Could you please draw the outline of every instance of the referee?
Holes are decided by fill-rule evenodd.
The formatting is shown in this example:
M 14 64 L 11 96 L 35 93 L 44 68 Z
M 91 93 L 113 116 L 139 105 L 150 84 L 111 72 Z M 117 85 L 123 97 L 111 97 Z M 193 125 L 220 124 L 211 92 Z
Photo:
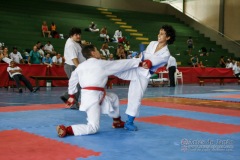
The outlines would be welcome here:
M 175 87 L 175 74 L 177 67 L 176 59 L 172 56 L 171 55 L 168 61 L 167 67 L 166 67 L 169 73 L 170 85 L 169 87 Z

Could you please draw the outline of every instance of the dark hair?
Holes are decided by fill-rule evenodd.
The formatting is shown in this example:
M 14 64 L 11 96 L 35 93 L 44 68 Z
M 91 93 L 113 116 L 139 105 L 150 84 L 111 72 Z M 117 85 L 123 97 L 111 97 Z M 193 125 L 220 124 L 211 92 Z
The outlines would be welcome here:
M 76 27 L 74 27 L 70 30 L 69 35 L 69 37 L 74 36 L 72 35 L 77 34 L 81 35 L 81 29 Z
M 93 45 L 87 45 L 82 48 L 82 53 L 85 58 L 88 59 L 91 57 L 91 52 L 94 51 L 95 51 L 95 46 Z
M 18 48 L 15 46 L 14 45 L 13 50 Z
M 166 36 L 171 38 L 166 42 L 169 44 L 173 44 L 175 40 L 176 35 L 174 34 L 176 34 L 175 30 L 172 26 L 168 25 L 164 25 L 160 28 L 162 29 L 166 32 Z

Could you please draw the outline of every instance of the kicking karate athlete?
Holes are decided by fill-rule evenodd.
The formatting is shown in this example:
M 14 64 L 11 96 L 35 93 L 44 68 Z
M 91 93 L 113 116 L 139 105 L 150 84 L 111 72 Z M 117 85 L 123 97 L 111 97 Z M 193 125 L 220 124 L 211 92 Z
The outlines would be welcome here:
M 137 68 L 141 62 L 141 59 L 135 59 L 112 61 L 100 60 L 101 56 L 97 48 L 92 45 L 87 45 L 82 50 L 83 55 L 87 60 L 78 65 L 78 66 L 72 73 L 69 83 L 68 92 L 70 97 L 67 102 L 67 106 L 70 107 L 74 104 L 74 95 L 77 91 L 77 84 L 79 83 L 81 87 L 81 101 L 80 110 L 87 112 L 87 124 L 79 124 L 73 125 L 66 127 L 63 124 L 56 127 L 59 137 L 64 137 L 67 135 L 81 135 L 94 134 L 99 130 L 100 126 L 100 113 L 107 114 L 113 118 L 112 128 L 123 128 L 125 122 L 121 121 L 121 118 L 119 112 L 119 100 L 117 95 L 113 93 L 106 93 L 104 88 L 107 82 L 109 75 L 113 75 L 119 72 L 125 71 L 133 68 Z M 144 63 L 142 63 L 143 68 L 148 66 Z
M 169 53 L 168 45 L 172 44 L 175 40 L 175 31 L 173 27 L 168 25 L 165 25 L 161 27 L 161 28 L 158 35 L 158 41 L 153 41 L 148 45 L 146 49 L 141 55 L 143 62 L 147 64 L 149 69 L 141 68 L 141 67 L 129 70 L 121 73 L 115 74 L 115 76 L 125 80 L 131 80 L 129 87 L 128 96 L 128 105 L 126 111 L 127 116 L 128 114 L 128 119 L 125 124 L 124 128 L 130 131 L 136 131 L 137 129 L 133 122 L 134 122 L 135 117 L 139 116 L 139 110 L 141 103 L 142 98 L 145 91 L 148 85 L 149 79 L 152 73 L 154 73 L 158 68 L 163 66 L 166 65 L 170 56 L 170 51 Z

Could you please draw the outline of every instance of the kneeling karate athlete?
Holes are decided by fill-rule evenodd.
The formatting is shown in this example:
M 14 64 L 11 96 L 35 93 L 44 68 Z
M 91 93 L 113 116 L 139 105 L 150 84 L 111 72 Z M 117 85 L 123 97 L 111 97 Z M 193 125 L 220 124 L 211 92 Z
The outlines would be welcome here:
M 108 80 L 108 75 L 113 75 L 120 72 L 139 67 L 140 63 L 142 67 L 147 67 L 146 63 L 141 63 L 141 59 L 134 59 L 111 61 L 101 60 L 100 54 L 96 47 L 92 45 L 87 45 L 82 50 L 83 55 L 87 60 L 80 64 L 72 73 L 69 82 L 68 92 L 70 97 L 67 102 L 67 106 L 70 107 L 74 104 L 74 95 L 77 91 L 77 84 L 79 83 L 81 87 L 81 100 L 80 111 L 86 111 L 88 124 L 78 124 L 65 127 L 64 125 L 57 126 L 57 132 L 59 137 L 64 137 L 67 135 L 81 135 L 94 134 L 99 130 L 100 126 L 100 113 L 107 114 L 113 118 L 112 128 L 123 128 L 125 122 L 121 121 L 119 110 L 119 100 L 117 95 L 113 93 L 106 93 L 104 88 Z

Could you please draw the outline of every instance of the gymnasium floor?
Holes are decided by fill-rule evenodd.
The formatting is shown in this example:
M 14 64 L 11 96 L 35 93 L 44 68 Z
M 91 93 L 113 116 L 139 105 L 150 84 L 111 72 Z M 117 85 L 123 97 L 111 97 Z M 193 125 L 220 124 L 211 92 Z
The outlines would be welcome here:
M 98 134 L 83 136 L 71 136 L 64 138 L 59 138 L 55 130 L 56 125 L 61 124 L 69 125 L 86 122 L 86 113 L 75 110 L 66 109 L 58 97 L 67 89 L 63 87 L 42 88 L 38 93 L 30 93 L 26 91 L 22 94 L 0 87 L 0 160 L 71 160 L 75 159 L 79 160 L 83 159 L 90 160 L 184 160 L 237 160 L 240 156 L 240 86 L 233 84 L 227 84 L 223 87 L 216 84 L 210 84 L 201 87 L 196 85 L 180 85 L 175 88 L 165 87 L 149 87 L 146 93 L 142 104 L 141 115 L 135 122 L 139 129 L 138 131 L 134 132 L 127 131 L 123 129 L 112 129 L 111 125 L 112 119 L 105 115 L 101 115 L 101 128 Z M 114 86 L 110 91 L 118 94 L 121 100 L 121 105 L 120 109 L 123 121 L 127 119 L 124 113 L 126 109 L 127 86 Z

